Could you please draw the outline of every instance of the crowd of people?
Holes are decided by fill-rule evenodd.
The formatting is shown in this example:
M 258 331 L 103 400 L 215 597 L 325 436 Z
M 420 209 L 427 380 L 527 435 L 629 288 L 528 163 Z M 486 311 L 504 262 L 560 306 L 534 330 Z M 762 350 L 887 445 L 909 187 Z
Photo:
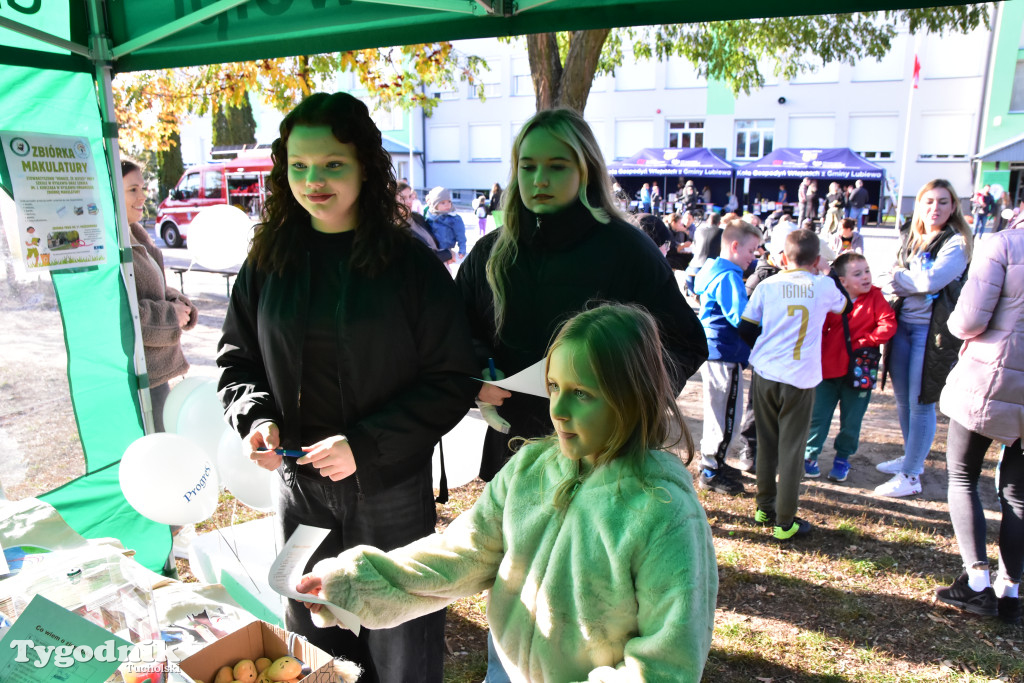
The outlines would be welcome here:
M 1024 231 L 1007 230 L 978 248 L 1003 266 L 963 279 L 973 244 L 951 189 L 941 180 L 925 186 L 884 289 L 896 298 L 895 310 L 872 282 L 854 223 L 827 237 L 780 218 L 769 229 L 734 215 L 624 218 L 593 133 L 580 115 L 567 110 L 541 111 L 526 122 L 514 140 L 508 186 L 493 189 L 486 211 L 502 211 L 503 225 L 482 235 L 467 254 L 464 227 L 443 187 L 427 193 L 425 217 L 417 215 L 413 188 L 397 181 L 367 107 L 349 94 L 310 95 L 285 117 L 273 147 L 272 194 L 232 293 L 217 356 L 225 415 L 251 449 L 253 461 L 280 474 L 279 533 L 286 538 L 300 523 L 331 529 L 297 588 L 355 613 L 366 627 L 358 636 L 339 628 L 319 605 L 290 600 L 285 625 L 331 654 L 359 663 L 366 681 L 442 680 L 446 604 L 488 589 L 488 683 L 516 680 L 698 681 L 710 650 L 719 580 L 709 526 L 693 484 L 725 494 L 744 489 L 725 456 L 741 430 L 758 488 L 750 519 L 783 544 L 811 532 L 798 514 L 800 480 L 819 475 L 817 460 L 837 404 L 843 418 L 830 477 L 842 482 L 856 458 L 860 421 L 878 375 L 878 345 L 886 341 L 907 449 L 893 470 L 896 486 L 880 495 L 910 495 L 935 433 L 935 396 L 955 361 L 942 334 L 964 339 L 974 390 L 962 403 L 955 524 L 967 571 L 939 600 L 1019 621 L 1024 470 L 1020 447 L 1024 410 L 1021 296 Z M 487 486 L 473 507 L 438 534 L 430 473 L 433 446 L 477 402 L 488 421 L 480 474 Z M 1006 443 L 1000 481 L 1004 509 L 999 572 L 991 586 L 977 499 L 978 472 L 990 439 Z M 693 440 L 675 402 L 683 386 L 698 370 L 704 386 L 704 431 Z M 493 383 L 532 366 L 542 359 L 547 398 L 506 390 Z M 678 286 L 674 268 L 692 277 L 689 293 L 699 299 L 699 317 Z M 753 367 L 750 401 L 744 411 L 743 367 Z M 686 470 L 700 443 L 698 474 Z M 459 261 L 454 280 L 445 266 Z

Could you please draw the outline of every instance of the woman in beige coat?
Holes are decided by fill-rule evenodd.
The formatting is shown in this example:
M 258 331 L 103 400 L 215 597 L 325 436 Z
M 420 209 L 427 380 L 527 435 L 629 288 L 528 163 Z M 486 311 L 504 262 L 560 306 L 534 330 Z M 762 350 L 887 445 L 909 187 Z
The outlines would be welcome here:
M 189 367 L 181 348 L 181 332 L 195 327 L 198 317 L 198 310 L 184 294 L 166 285 L 162 254 L 141 224 L 146 197 L 141 167 L 133 161 L 123 158 L 121 166 L 128 220 L 130 225 L 133 265 L 146 364 L 152 402 L 155 431 L 163 432 L 163 406 L 169 393 L 168 381 L 187 372 Z
M 940 397 L 940 408 L 950 419 L 947 443 L 948 497 L 951 518 L 966 571 L 949 587 L 937 589 L 938 600 L 978 614 L 996 616 L 1010 624 L 1021 624 L 1019 584 L 1024 566 L 1024 457 L 1020 441 L 1024 433 L 1024 229 L 1012 229 L 987 236 L 978 248 L 956 308 L 948 320 L 949 331 L 965 342 Z M 986 524 L 977 488 L 984 457 L 993 440 L 1004 444 L 997 477 L 1002 514 L 998 541 L 1000 570 L 992 586 L 986 550 Z M 1013 228 L 1024 226 L 1019 218 Z

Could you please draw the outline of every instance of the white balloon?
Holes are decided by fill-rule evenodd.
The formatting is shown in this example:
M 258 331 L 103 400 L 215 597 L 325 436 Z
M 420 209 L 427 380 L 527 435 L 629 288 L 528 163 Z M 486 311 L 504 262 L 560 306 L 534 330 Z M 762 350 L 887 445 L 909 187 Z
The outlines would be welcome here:
M 463 486 L 478 476 L 481 464 L 483 443 L 488 424 L 471 413 L 462 419 L 459 424 L 443 437 L 443 444 L 445 448 L 445 469 L 448 487 L 453 489 Z M 440 451 L 435 447 L 432 465 L 432 479 L 434 488 L 439 488 L 440 476 Z
M 126 500 L 140 514 L 157 523 L 172 525 L 183 525 L 201 522 L 211 516 L 218 505 L 218 485 L 217 474 L 212 463 L 200 447 L 183 436 L 166 433 L 156 433 L 141 437 L 129 445 L 122 457 L 119 468 L 119 482 Z
M 274 511 L 277 506 L 277 491 L 278 475 L 274 472 L 260 467 L 247 456 L 250 450 L 239 436 L 229 428 L 221 437 L 218 448 L 217 459 L 217 469 L 222 485 L 231 492 L 234 497 L 244 504 L 257 510 L 268 512 Z
M 224 417 L 223 407 L 216 393 L 216 381 L 207 379 L 189 393 L 180 410 L 175 432 L 188 438 L 203 448 L 211 462 L 216 462 L 221 436 L 229 427 Z
M 1000 184 L 990 184 L 990 192 L 997 202 L 1001 198 L 1004 192 L 1004 187 Z
M 247 255 L 252 227 L 252 221 L 242 210 L 230 205 L 223 204 L 206 207 L 200 210 L 187 228 L 187 248 L 192 259 L 200 265 L 208 269 L 219 270 L 227 269 L 241 264 Z
M 165 432 L 177 433 L 177 422 L 182 407 L 189 394 L 203 383 L 209 380 L 199 377 L 186 377 L 176 384 L 169 392 L 162 411 L 164 427 Z

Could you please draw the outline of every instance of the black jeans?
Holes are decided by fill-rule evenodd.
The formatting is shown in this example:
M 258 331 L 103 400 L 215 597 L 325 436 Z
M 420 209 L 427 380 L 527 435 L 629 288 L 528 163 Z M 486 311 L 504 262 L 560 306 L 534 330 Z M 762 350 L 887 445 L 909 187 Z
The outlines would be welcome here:
M 289 461 L 281 471 L 285 476 L 281 486 L 280 516 L 284 538 L 288 537 L 300 523 L 332 530 L 314 554 L 306 571 L 321 559 L 336 556 L 347 549 L 364 543 L 387 551 L 395 549 L 434 532 L 436 517 L 429 468 L 424 468 L 409 478 L 383 491 L 370 495 L 360 494 L 356 475 L 337 482 L 298 474 Z M 289 600 L 286 610 L 286 627 L 329 653 L 357 662 L 365 670 L 359 681 L 373 683 L 405 683 L 409 681 L 441 683 L 443 676 L 445 609 L 413 620 L 394 628 L 375 630 L 363 628 L 359 637 L 346 630 L 335 627 L 320 629 L 312 624 L 309 610 L 296 601 Z
M 969 568 L 977 563 L 987 563 L 985 519 L 978 491 L 978 484 L 985 454 L 993 440 L 968 430 L 954 420 L 950 420 L 947 441 L 948 498 L 951 519 L 965 566 Z M 1024 568 L 1024 458 L 1020 438 L 1015 443 L 1005 448 L 997 472 L 997 485 L 1002 511 L 998 543 L 1001 572 L 1015 582 L 1019 582 Z

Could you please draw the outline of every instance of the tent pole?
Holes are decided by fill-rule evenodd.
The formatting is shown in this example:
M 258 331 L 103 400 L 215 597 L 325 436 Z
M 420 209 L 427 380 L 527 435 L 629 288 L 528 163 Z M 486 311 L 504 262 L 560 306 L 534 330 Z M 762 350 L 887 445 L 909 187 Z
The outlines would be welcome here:
M 85 57 L 91 57 L 89 50 L 85 47 L 76 43 L 62 39 L 3 17 L 0 17 L 0 28 L 6 29 L 26 36 Z
M 98 5 L 99 0 L 89 0 L 89 16 L 92 30 L 90 39 L 95 70 L 94 79 L 97 84 L 106 155 L 111 183 L 117 209 L 116 218 L 121 276 L 128 302 L 134 330 L 133 362 L 139 385 L 138 389 L 144 429 L 147 434 L 155 431 L 142 335 L 137 292 L 135 284 L 130 235 L 123 184 L 120 171 L 121 160 L 117 131 L 116 111 L 112 93 L 112 67 L 109 49 L 109 39 L 105 33 Z

